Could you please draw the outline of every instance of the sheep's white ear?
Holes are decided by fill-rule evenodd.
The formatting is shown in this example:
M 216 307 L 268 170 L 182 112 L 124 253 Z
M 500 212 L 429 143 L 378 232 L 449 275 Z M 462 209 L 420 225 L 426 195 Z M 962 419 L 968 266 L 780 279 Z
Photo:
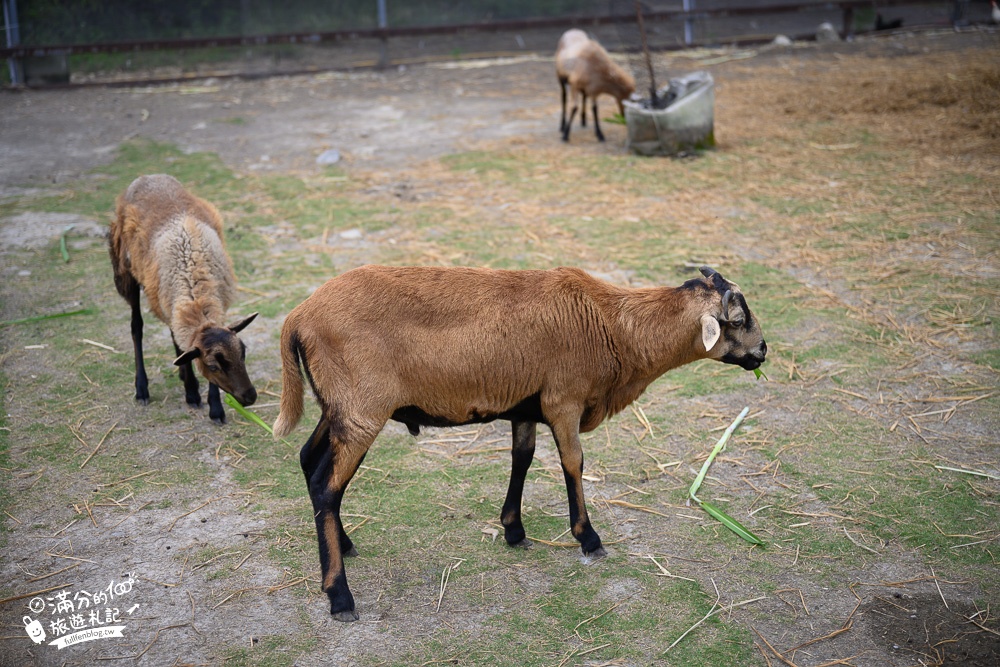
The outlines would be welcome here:
M 229 327 L 234 333 L 238 333 L 244 329 L 248 325 L 257 317 L 258 313 L 255 312 L 244 319 L 236 323 Z
M 715 345 L 720 337 L 721 333 L 720 325 L 716 318 L 708 314 L 701 316 L 702 332 L 702 339 L 706 352 L 710 351 Z
M 201 351 L 197 348 L 193 348 L 179 356 L 174 362 L 174 366 L 180 366 L 190 362 L 194 359 L 201 356 Z

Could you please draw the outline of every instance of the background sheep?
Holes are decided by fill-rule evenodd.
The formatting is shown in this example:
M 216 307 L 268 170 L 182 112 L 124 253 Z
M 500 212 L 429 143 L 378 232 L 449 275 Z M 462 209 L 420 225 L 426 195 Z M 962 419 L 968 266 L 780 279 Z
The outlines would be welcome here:
M 634 78 L 612 60 L 604 48 L 597 41 L 590 39 L 582 30 L 574 29 L 564 33 L 558 43 L 556 55 L 556 70 L 562 93 L 562 111 L 560 127 L 564 141 L 568 141 L 572 121 L 578 107 L 578 95 L 582 95 L 581 125 L 586 127 L 586 111 L 587 97 L 591 97 L 595 132 L 598 140 L 604 142 L 605 138 L 600 128 L 597 106 L 597 97 L 602 94 L 612 95 L 618 103 L 619 114 L 624 115 L 622 100 L 628 98 L 636 88 Z M 567 101 L 567 85 L 572 94 L 572 108 L 568 120 L 566 115 Z
M 579 434 L 595 429 L 605 418 L 621 411 L 667 370 L 701 358 L 712 358 L 753 370 L 765 360 L 766 348 L 760 329 L 737 286 L 710 269 L 703 267 L 704 279 L 694 279 L 677 288 L 624 289 L 596 279 L 579 269 L 563 268 L 546 271 L 505 271 L 465 268 L 401 268 L 367 265 L 330 280 L 289 314 L 282 329 L 281 346 L 283 388 L 280 413 L 273 427 L 277 438 L 289 434 L 303 412 L 302 366 L 323 412 L 321 420 L 301 450 L 300 459 L 313 504 L 325 590 L 336 618 L 347 621 L 358 619 L 341 558 L 356 553 L 339 517 L 343 494 L 375 438 L 389 418 L 404 423 L 415 435 L 421 426 L 447 426 L 509 419 L 513 428 L 512 475 L 501 515 L 508 544 L 527 545 L 520 512 L 524 480 L 534 454 L 536 424 L 548 424 L 555 438 L 567 485 L 571 529 L 585 554 L 604 555 L 602 542 L 589 521 L 582 486 L 583 459 Z
M 243 405 L 253 405 L 257 395 L 245 368 L 245 345 L 236 335 L 256 317 L 255 313 L 228 327 L 221 324 L 235 293 L 235 280 L 231 262 L 224 248 L 221 217 L 215 207 L 190 193 L 173 177 L 161 174 L 138 177 L 116 201 L 116 218 L 110 228 L 109 247 L 116 288 L 132 309 L 131 329 L 134 347 L 136 372 L 136 400 L 147 405 L 149 396 L 142 351 L 143 322 L 139 302 L 140 287 L 144 290 L 152 312 L 169 327 L 177 356 L 175 362 L 184 385 L 187 403 L 198 408 L 201 404 L 199 385 L 191 365 L 192 359 L 209 384 L 208 400 L 211 418 L 220 424 L 226 420 L 218 388 L 231 394 Z

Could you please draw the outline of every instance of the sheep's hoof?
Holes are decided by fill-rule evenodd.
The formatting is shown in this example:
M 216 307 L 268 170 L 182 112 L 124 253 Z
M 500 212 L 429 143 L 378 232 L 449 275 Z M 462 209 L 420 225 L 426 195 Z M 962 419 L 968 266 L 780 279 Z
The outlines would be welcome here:
M 359 620 L 359 615 L 354 609 L 337 612 L 331 612 L 332 619 L 342 622 L 353 622 Z
M 225 425 L 226 421 L 225 413 L 222 413 L 218 415 L 210 415 L 212 421 L 218 425 Z
M 515 543 L 508 543 L 511 548 L 529 549 L 532 545 L 532 542 L 527 538 L 525 538 Z
M 597 560 L 606 557 L 607 553 L 603 546 L 601 546 L 594 550 L 590 552 L 584 551 L 584 556 L 585 556 L 593 560 Z
M 201 409 L 202 405 L 202 401 L 200 395 L 195 395 L 197 396 L 186 397 L 186 402 L 189 407 Z
M 358 552 L 355 546 L 352 544 L 348 550 L 341 552 L 344 557 L 358 557 Z
M 147 397 L 142 397 L 136 396 L 135 399 L 137 403 L 141 405 L 146 406 L 149 404 L 149 398 Z

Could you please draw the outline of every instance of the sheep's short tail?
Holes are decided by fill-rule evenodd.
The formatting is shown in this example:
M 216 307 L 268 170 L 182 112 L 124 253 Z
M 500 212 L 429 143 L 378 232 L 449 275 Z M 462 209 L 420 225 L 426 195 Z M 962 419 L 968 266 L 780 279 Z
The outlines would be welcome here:
M 282 390 L 279 414 L 273 426 L 273 434 L 277 439 L 286 436 L 293 430 L 300 420 L 303 412 L 303 384 L 300 363 L 301 346 L 292 326 L 287 322 L 282 332 L 281 343 L 282 377 Z

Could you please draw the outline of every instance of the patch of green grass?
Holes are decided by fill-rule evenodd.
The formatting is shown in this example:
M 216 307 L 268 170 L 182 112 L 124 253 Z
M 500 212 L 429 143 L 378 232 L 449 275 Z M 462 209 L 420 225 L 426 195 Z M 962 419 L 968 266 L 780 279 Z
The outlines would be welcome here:
M 73 213 L 105 221 L 113 216 L 116 197 L 137 177 L 144 174 L 169 173 L 198 195 L 218 205 L 220 200 L 235 193 L 237 180 L 217 155 L 206 153 L 185 153 L 172 144 L 136 139 L 122 144 L 116 154 L 116 159 L 109 164 L 94 170 L 101 177 L 81 180 L 56 195 L 30 200 L 32 210 Z
M 968 358 L 975 363 L 987 366 L 995 370 L 1000 370 L 1000 348 L 995 348 L 970 354 Z
M 831 210 L 830 202 L 823 200 L 814 200 L 806 201 L 790 197 L 780 198 L 761 194 L 751 197 L 751 200 L 774 211 L 780 215 L 792 217 L 803 216 L 819 217 Z
M 884 428 L 863 419 L 852 419 L 831 403 L 819 401 L 812 408 L 812 419 L 824 425 L 822 431 L 806 438 L 807 446 L 796 447 L 782 457 L 782 471 L 814 491 L 832 514 L 846 516 L 855 521 L 839 522 L 819 521 L 805 530 L 809 537 L 802 540 L 802 553 L 815 558 L 831 558 L 856 556 L 864 551 L 842 534 L 845 527 L 860 542 L 863 535 L 876 536 L 888 544 L 900 543 L 937 561 L 968 565 L 986 565 L 994 562 L 984 545 L 956 548 L 959 544 L 976 542 L 975 532 L 1000 522 L 1000 514 L 994 504 L 983 503 L 981 493 L 969 485 L 970 477 L 939 470 L 926 463 L 933 455 L 918 450 L 901 457 L 893 452 L 892 438 Z M 793 442 L 785 438 L 773 445 L 775 452 Z M 867 546 L 883 551 L 877 540 L 867 542 Z M 810 521 L 804 518 L 787 521 L 791 523 Z M 983 406 L 987 410 L 997 407 Z
M 287 635 L 274 635 L 254 636 L 246 639 L 247 646 L 228 646 L 223 651 L 223 665 L 234 667 L 290 667 L 304 653 L 315 649 L 318 643 L 317 637 L 304 633 L 293 636 Z
M 490 151 L 471 151 L 443 156 L 441 162 L 454 171 L 463 171 L 472 172 L 485 181 L 496 179 L 511 182 L 528 175 L 536 165 L 522 156 L 498 153 Z
M 656 662 L 671 643 L 709 611 L 712 602 L 696 584 L 658 579 L 619 556 L 610 556 L 599 571 L 578 566 L 569 568 L 569 572 L 549 579 L 548 589 L 528 588 L 524 602 L 514 610 L 489 616 L 482 623 L 487 636 L 478 631 L 443 629 L 403 653 L 392 664 L 404 665 L 421 664 L 436 657 L 461 656 L 476 664 L 511 665 L 557 664 L 585 653 L 588 660 L 649 664 Z M 752 664 L 751 643 L 747 631 L 713 618 L 669 652 L 670 664 L 705 666 L 718 664 L 724 658 L 737 664 Z M 449 586 L 479 589 L 479 577 L 474 572 L 469 581 L 456 578 L 464 563 L 449 580 Z M 502 579 L 517 576 L 511 571 L 489 579 L 490 584 L 504 586 Z M 520 598 L 522 590 L 511 590 L 508 582 L 506 591 Z M 470 590 L 478 597 L 480 590 Z

